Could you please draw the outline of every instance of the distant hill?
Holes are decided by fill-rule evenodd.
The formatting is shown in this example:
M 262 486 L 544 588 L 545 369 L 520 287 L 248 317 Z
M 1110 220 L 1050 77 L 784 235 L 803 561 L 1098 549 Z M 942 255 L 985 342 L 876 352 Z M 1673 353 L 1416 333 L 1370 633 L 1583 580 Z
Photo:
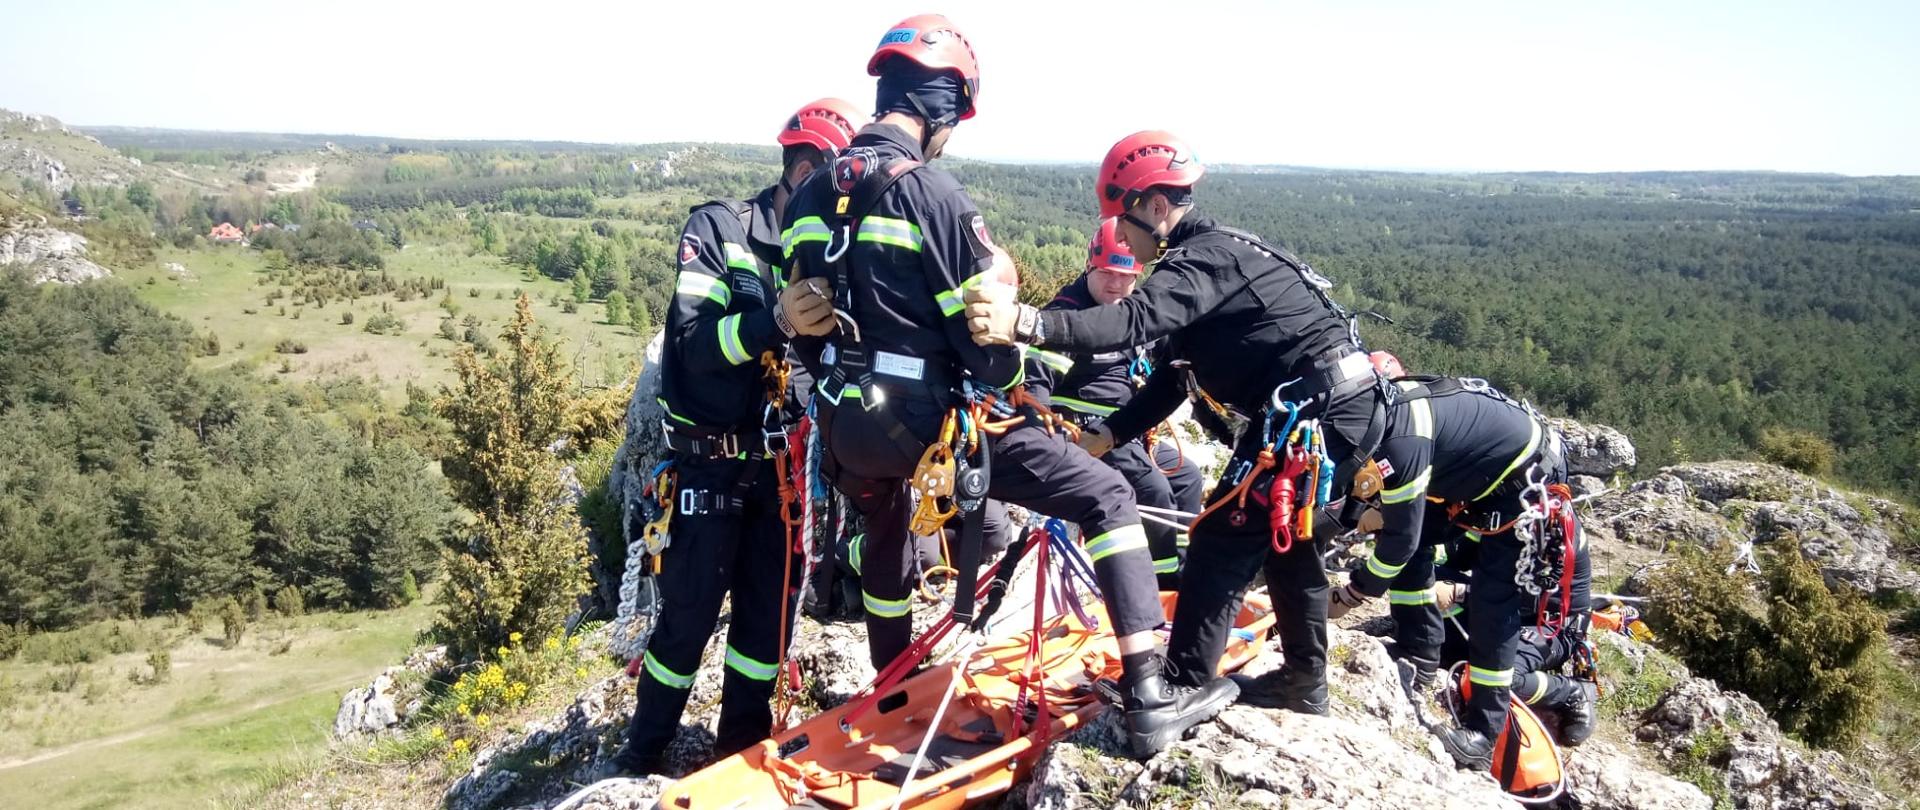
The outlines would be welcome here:
M 49 116 L 0 109 L 0 173 L 43 185 L 57 192 L 64 192 L 77 184 L 122 186 L 149 173 L 140 161 L 123 156 L 96 138 L 76 130 Z

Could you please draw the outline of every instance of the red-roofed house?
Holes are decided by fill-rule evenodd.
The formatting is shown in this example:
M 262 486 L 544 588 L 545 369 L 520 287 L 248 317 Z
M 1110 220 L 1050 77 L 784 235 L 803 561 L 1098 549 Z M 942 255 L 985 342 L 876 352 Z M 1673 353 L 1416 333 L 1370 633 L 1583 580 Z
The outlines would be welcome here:
M 243 241 L 244 236 L 240 229 L 228 222 L 222 222 L 212 228 L 207 237 L 215 242 L 236 243 Z

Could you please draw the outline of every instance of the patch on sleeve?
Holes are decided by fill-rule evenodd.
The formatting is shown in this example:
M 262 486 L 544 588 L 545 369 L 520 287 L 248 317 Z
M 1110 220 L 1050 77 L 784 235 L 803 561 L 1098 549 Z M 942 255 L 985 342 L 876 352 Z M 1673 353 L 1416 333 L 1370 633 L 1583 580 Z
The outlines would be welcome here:
M 698 236 L 691 234 L 684 234 L 680 242 L 679 251 L 679 263 L 685 265 L 697 258 L 701 250 L 702 242 Z
M 992 256 L 992 250 L 993 244 L 988 232 L 983 216 L 977 212 L 969 212 L 961 215 L 961 225 L 976 259 L 987 259 Z

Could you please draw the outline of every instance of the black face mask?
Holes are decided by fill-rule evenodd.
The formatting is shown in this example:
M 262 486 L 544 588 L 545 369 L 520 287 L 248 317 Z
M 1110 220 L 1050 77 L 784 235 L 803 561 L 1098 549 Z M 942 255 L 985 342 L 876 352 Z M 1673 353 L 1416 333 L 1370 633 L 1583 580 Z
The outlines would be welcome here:
M 904 59 L 896 58 L 884 63 L 876 94 L 876 115 L 898 112 L 913 114 L 927 121 L 935 129 L 953 126 L 970 107 L 970 100 L 963 95 L 963 86 L 959 77 L 949 72 L 931 70 Z

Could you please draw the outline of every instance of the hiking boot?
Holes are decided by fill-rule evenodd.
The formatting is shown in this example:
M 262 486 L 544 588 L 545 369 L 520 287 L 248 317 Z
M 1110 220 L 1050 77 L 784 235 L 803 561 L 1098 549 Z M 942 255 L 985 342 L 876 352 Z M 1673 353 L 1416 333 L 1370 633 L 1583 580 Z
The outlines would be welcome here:
M 1270 709 L 1281 709 L 1303 714 L 1324 715 L 1329 711 L 1328 688 L 1324 677 L 1316 678 L 1284 667 L 1256 677 L 1237 674 L 1228 677 L 1239 687 L 1238 702 L 1251 706 Z
M 1210 719 L 1233 702 L 1239 688 L 1228 678 L 1213 678 L 1199 687 L 1178 685 L 1169 681 L 1159 667 L 1150 667 L 1129 684 L 1120 688 L 1129 753 L 1137 759 L 1148 759 L 1179 738 L 1192 727 Z
M 624 746 L 615 756 L 601 763 L 592 774 L 591 782 L 617 778 L 641 778 L 646 776 L 665 773 L 664 759 L 660 754 L 646 755 L 636 754 Z
M 1562 705 L 1553 706 L 1560 716 L 1560 744 L 1570 747 L 1578 746 L 1590 737 L 1595 729 L 1596 690 L 1593 684 L 1588 682 L 1576 682 L 1571 684 L 1572 692 L 1571 698 Z
M 1439 732 L 1440 741 L 1459 767 L 1484 772 L 1490 772 L 1494 741 L 1486 735 L 1472 729 L 1456 727 Z

